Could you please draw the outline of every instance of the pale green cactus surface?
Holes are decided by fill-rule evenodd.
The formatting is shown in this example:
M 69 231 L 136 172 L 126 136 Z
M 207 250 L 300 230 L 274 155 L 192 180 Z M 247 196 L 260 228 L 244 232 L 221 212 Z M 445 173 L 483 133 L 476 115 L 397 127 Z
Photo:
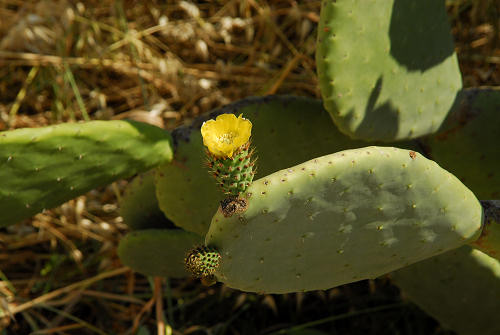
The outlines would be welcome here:
M 343 151 L 315 159 L 257 180 L 247 190 L 248 208 L 244 213 L 225 218 L 219 210 L 213 218 L 205 243 L 218 249 L 222 257 L 220 267 L 216 273 L 218 279 L 231 287 L 254 292 L 281 293 L 325 289 L 358 280 L 375 277 L 460 246 L 478 237 L 482 224 L 482 207 L 472 192 L 455 177 L 418 153 L 396 148 L 368 147 Z
M 199 119 L 191 125 L 178 128 L 172 132 L 175 145 L 175 158 L 172 164 L 165 164 L 157 169 L 157 195 L 160 207 L 168 218 L 183 229 L 205 235 L 210 224 L 210 219 L 217 208 L 220 201 L 225 197 L 209 174 L 205 164 L 206 160 L 204 147 L 199 129 L 204 121 L 222 113 L 242 114 L 252 122 L 253 126 L 251 141 L 256 148 L 257 166 L 257 178 L 313 158 L 341 150 L 366 146 L 366 142 L 354 140 L 344 135 L 333 125 L 329 116 L 322 106 L 320 100 L 293 96 L 269 96 L 262 98 L 248 98 L 229 105 Z M 409 141 L 398 143 L 398 146 L 415 150 L 419 150 L 417 143 Z
M 454 102 L 457 92 L 461 89 L 462 83 L 445 7 L 443 0 L 398 1 L 394 0 L 326 0 L 322 2 L 316 57 L 320 87 L 325 106 L 340 130 L 354 138 L 387 141 L 414 138 L 429 134 L 438 129 Z

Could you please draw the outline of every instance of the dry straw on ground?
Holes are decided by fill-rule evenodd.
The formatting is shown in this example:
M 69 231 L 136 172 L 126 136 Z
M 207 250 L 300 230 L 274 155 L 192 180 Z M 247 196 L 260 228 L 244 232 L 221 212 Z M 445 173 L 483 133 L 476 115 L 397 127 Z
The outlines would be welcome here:
M 314 58 L 316 31 L 320 6 L 320 0 L 302 1 L 283 0 L 269 1 L 245 0 L 213 1 L 92 1 L 48 0 L 38 1 L 0 0 L 0 130 L 90 119 L 116 119 L 131 118 L 171 129 L 182 122 L 217 107 L 248 96 L 281 93 L 319 97 Z M 122 266 L 116 256 L 117 243 L 127 230 L 117 212 L 117 201 L 127 181 L 121 181 L 89 193 L 21 224 L 0 230 L 0 307 L 5 334 L 134 334 L 136 330 L 178 334 L 235 334 L 268 333 L 320 318 L 325 329 L 354 334 L 400 333 L 427 334 L 446 334 L 430 318 L 401 301 L 396 289 L 385 279 L 354 284 L 324 292 L 279 296 L 258 296 L 236 292 L 220 286 L 206 288 L 191 280 L 173 281 L 143 277 Z M 495 0 L 474 1 L 447 1 L 465 86 L 500 85 L 500 4 Z

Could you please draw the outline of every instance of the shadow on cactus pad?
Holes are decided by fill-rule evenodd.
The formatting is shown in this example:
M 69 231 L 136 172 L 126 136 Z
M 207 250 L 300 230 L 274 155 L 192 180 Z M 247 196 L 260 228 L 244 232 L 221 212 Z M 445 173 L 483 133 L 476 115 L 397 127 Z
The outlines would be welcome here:
M 397 271 L 392 274 L 392 278 L 408 297 L 424 310 L 437 319 L 445 326 L 457 331 L 461 335 L 495 335 L 500 334 L 499 314 L 500 310 L 500 261 L 468 246 L 463 247 L 423 261 Z
M 118 249 L 118 254 L 123 264 L 128 266 L 145 275 L 181 278 L 189 275 L 185 268 L 184 259 L 188 253 L 194 246 L 202 244 L 203 238 L 198 235 L 178 229 L 173 230 L 167 229 L 146 229 L 148 230 L 134 231 L 126 235 L 120 242 Z
M 439 132 L 421 140 L 429 157 L 437 162 L 443 167 L 455 175 L 481 199 L 498 199 L 500 195 L 500 173 L 498 168 L 500 164 L 500 150 L 499 146 L 500 136 L 500 88 L 481 87 L 466 89 L 460 92 L 457 104 L 444 123 Z
M 389 32 L 390 42 L 390 53 L 398 63 L 408 69 L 408 71 L 418 71 L 423 72 L 443 62 L 449 57 L 453 55 L 454 49 L 453 41 L 450 36 L 450 27 L 447 16 L 444 1 L 438 0 L 420 0 L 416 1 L 408 0 L 395 0 L 393 5 L 392 10 Z

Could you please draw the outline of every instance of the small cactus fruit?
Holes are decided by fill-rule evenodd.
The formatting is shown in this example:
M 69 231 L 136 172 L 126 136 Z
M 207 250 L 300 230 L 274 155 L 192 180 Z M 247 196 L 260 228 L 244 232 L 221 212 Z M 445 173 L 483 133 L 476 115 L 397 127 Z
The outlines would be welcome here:
M 499 313 L 500 309 L 500 261 L 490 257 L 478 250 L 474 250 L 469 246 L 463 246 L 459 248 L 401 269 L 391 274 L 391 278 L 401 289 L 407 297 L 425 311 L 437 319 L 445 328 L 449 328 L 461 335 L 500 335 Z
M 389 141 L 416 138 L 436 131 L 448 113 L 462 84 L 445 6 L 444 0 L 418 0 L 410 1 L 388 0 L 338 0 L 334 1 L 322 1 L 316 55 L 319 83 L 325 107 L 341 131 L 356 139 Z
M 134 178 L 128 185 L 120 201 L 120 215 L 122 216 L 124 223 L 128 225 L 132 230 L 138 230 L 156 228 L 174 228 L 173 223 L 167 219 L 163 213 L 159 208 L 155 193 L 155 180 L 154 169 Z
M 211 247 L 204 246 L 200 246 L 193 249 L 188 253 L 185 259 L 185 265 L 187 270 L 196 278 L 212 278 L 220 264 L 220 259 L 221 257 L 219 253 L 215 248 Z
M 118 249 L 118 254 L 123 264 L 130 267 L 136 271 L 145 275 L 180 278 L 189 276 L 184 265 L 184 258 L 187 252 L 195 245 L 202 243 L 202 237 L 193 233 L 187 232 L 180 229 L 147 229 L 128 233 L 120 242 Z
M 470 242 L 479 236 L 482 226 L 482 208 L 475 196 L 457 178 L 417 152 L 387 147 L 368 147 L 343 151 L 315 159 L 256 180 L 247 190 L 248 207 L 244 212 L 226 218 L 220 210 L 214 216 L 205 240 L 205 244 L 215 246 L 222 256 L 220 266 L 215 274 L 218 280 L 233 288 L 254 292 L 281 293 L 325 289 L 351 282 L 379 276 Z
M 0 133 L 0 227 L 12 224 L 29 217 L 45 209 L 49 209 L 88 191 L 96 187 L 108 184 L 118 179 L 126 178 L 172 160 L 173 152 L 170 134 L 163 129 L 143 123 L 130 121 L 91 121 L 93 122 L 62 124 L 48 127 L 19 129 Z
M 284 168 L 298 164 L 307 160 L 341 150 L 367 146 L 366 142 L 353 140 L 339 132 L 319 100 L 295 96 L 268 96 L 248 98 L 238 101 L 197 119 L 189 126 L 181 126 L 172 132 L 175 145 L 175 156 L 173 164 L 164 164 L 156 170 L 156 191 L 160 207 L 167 217 L 183 229 L 205 235 L 208 229 L 212 215 L 217 210 L 218 204 L 224 197 L 203 165 L 206 160 L 200 128 L 203 122 L 224 113 L 244 114 L 252 123 L 252 142 L 258 150 L 258 169 L 255 176 L 264 176 Z M 412 141 L 398 145 L 418 150 Z
M 422 142 L 430 157 L 456 176 L 481 199 L 500 199 L 500 174 L 497 169 L 500 164 L 499 146 L 500 136 L 500 88 L 493 88 L 481 87 L 461 90 L 457 105 L 450 114 L 438 133 L 423 139 Z
M 209 120 L 204 123 L 201 128 L 201 132 L 204 144 L 207 148 L 207 156 L 208 160 L 207 164 L 210 170 L 210 174 L 215 178 L 217 183 L 225 194 L 234 197 L 238 197 L 251 183 L 255 174 L 253 170 L 254 164 L 252 157 L 253 149 L 250 149 L 250 138 L 252 125 L 250 121 L 243 118 L 241 114 L 238 118 L 233 114 L 221 114 L 214 120 Z

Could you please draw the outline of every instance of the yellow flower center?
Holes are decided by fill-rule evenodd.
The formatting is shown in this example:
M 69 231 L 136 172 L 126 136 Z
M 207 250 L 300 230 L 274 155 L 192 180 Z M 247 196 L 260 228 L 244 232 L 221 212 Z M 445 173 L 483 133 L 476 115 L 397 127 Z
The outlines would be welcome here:
M 230 133 L 221 134 L 218 139 L 220 143 L 226 144 L 230 144 L 233 143 L 235 137 L 237 137 L 237 133 L 233 132 L 228 132 Z
M 241 114 L 238 118 L 233 114 L 221 114 L 214 120 L 208 120 L 202 125 L 201 130 L 204 144 L 212 154 L 218 157 L 231 157 L 236 150 L 241 146 L 247 143 L 250 137 L 252 124 L 249 120 L 244 119 Z

